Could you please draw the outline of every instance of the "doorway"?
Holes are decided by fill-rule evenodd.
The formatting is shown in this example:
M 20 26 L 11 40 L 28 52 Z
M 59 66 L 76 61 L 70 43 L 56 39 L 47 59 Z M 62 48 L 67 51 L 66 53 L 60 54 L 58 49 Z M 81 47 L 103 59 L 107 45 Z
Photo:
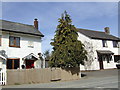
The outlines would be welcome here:
M 100 71 L 102 69 L 104 69 L 103 64 L 103 60 L 99 60 Z
M 103 69 L 104 69 L 103 62 L 103 60 L 102 55 L 98 55 L 98 58 L 100 70 Z
M 26 65 L 26 69 L 34 68 L 34 61 L 36 60 L 27 60 L 25 61 Z

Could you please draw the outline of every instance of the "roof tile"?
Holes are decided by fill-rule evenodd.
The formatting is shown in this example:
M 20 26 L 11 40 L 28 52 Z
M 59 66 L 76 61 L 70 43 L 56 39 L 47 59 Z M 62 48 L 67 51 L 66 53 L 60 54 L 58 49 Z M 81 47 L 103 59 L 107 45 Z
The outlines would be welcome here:
M 32 25 L 30 25 L 19 23 L 8 21 L 4 20 L 0 20 L 0 30 L 6 31 L 15 32 L 21 33 L 34 35 L 41 36 L 43 37 L 44 35 Z
M 119 40 L 120 42 L 120 38 L 114 36 L 109 34 L 104 33 L 106 32 L 96 31 L 85 29 L 78 29 L 78 33 L 79 32 L 93 39 L 99 39 L 112 40 Z

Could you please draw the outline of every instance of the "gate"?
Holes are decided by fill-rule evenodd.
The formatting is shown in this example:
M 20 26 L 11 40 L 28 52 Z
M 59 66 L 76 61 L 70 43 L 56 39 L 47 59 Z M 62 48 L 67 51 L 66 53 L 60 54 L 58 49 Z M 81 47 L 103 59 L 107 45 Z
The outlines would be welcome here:
M 0 72 L 0 85 L 6 85 L 6 80 L 7 82 L 6 77 L 7 77 L 6 74 L 6 69 L 2 69 L 1 67 Z

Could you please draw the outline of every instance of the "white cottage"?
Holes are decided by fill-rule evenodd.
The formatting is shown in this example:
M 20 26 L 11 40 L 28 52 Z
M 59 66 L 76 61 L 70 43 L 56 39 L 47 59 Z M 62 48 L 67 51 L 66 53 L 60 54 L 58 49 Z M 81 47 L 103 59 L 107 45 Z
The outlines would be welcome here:
M 82 65 L 80 65 L 81 70 L 96 70 L 105 69 L 116 68 L 116 64 L 119 59 L 120 61 L 120 53 L 118 52 L 120 48 L 119 46 L 120 40 L 120 38 L 114 36 L 110 34 L 109 27 L 105 27 L 107 28 L 104 28 L 105 32 L 96 31 L 84 29 L 78 29 L 78 36 L 79 34 L 78 40 L 80 40 L 85 46 L 86 51 L 87 49 L 88 55 L 88 61 L 86 61 L 84 66 Z
M 34 23 L 34 27 L 33 25 L 29 25 L 13 22 L 4 20 L 0 20 L 0 32 L 1 30 L 0 37 L 0 52 L 1 58 L 6 58 L 7 60 L 6 65 L 7 69 L 19 69 L 19 68 L 21 69 L 26 67 L 27 69 L 32 68 L 41 68 L 41 60 L 39 59 L 39 55 L 37 55 L 41 53 L 41 39 L 44 35 L 38 30 L 38 23 L 37 19 L 35 19 Z

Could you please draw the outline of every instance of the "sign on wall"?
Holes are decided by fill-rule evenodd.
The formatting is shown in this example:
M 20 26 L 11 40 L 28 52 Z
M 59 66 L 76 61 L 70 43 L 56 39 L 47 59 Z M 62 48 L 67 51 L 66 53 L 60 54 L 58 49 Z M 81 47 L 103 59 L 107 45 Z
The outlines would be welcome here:
M 28 41 L 28 47 L 33 48 L 34 48 L 34 42 L 32 41 Z

